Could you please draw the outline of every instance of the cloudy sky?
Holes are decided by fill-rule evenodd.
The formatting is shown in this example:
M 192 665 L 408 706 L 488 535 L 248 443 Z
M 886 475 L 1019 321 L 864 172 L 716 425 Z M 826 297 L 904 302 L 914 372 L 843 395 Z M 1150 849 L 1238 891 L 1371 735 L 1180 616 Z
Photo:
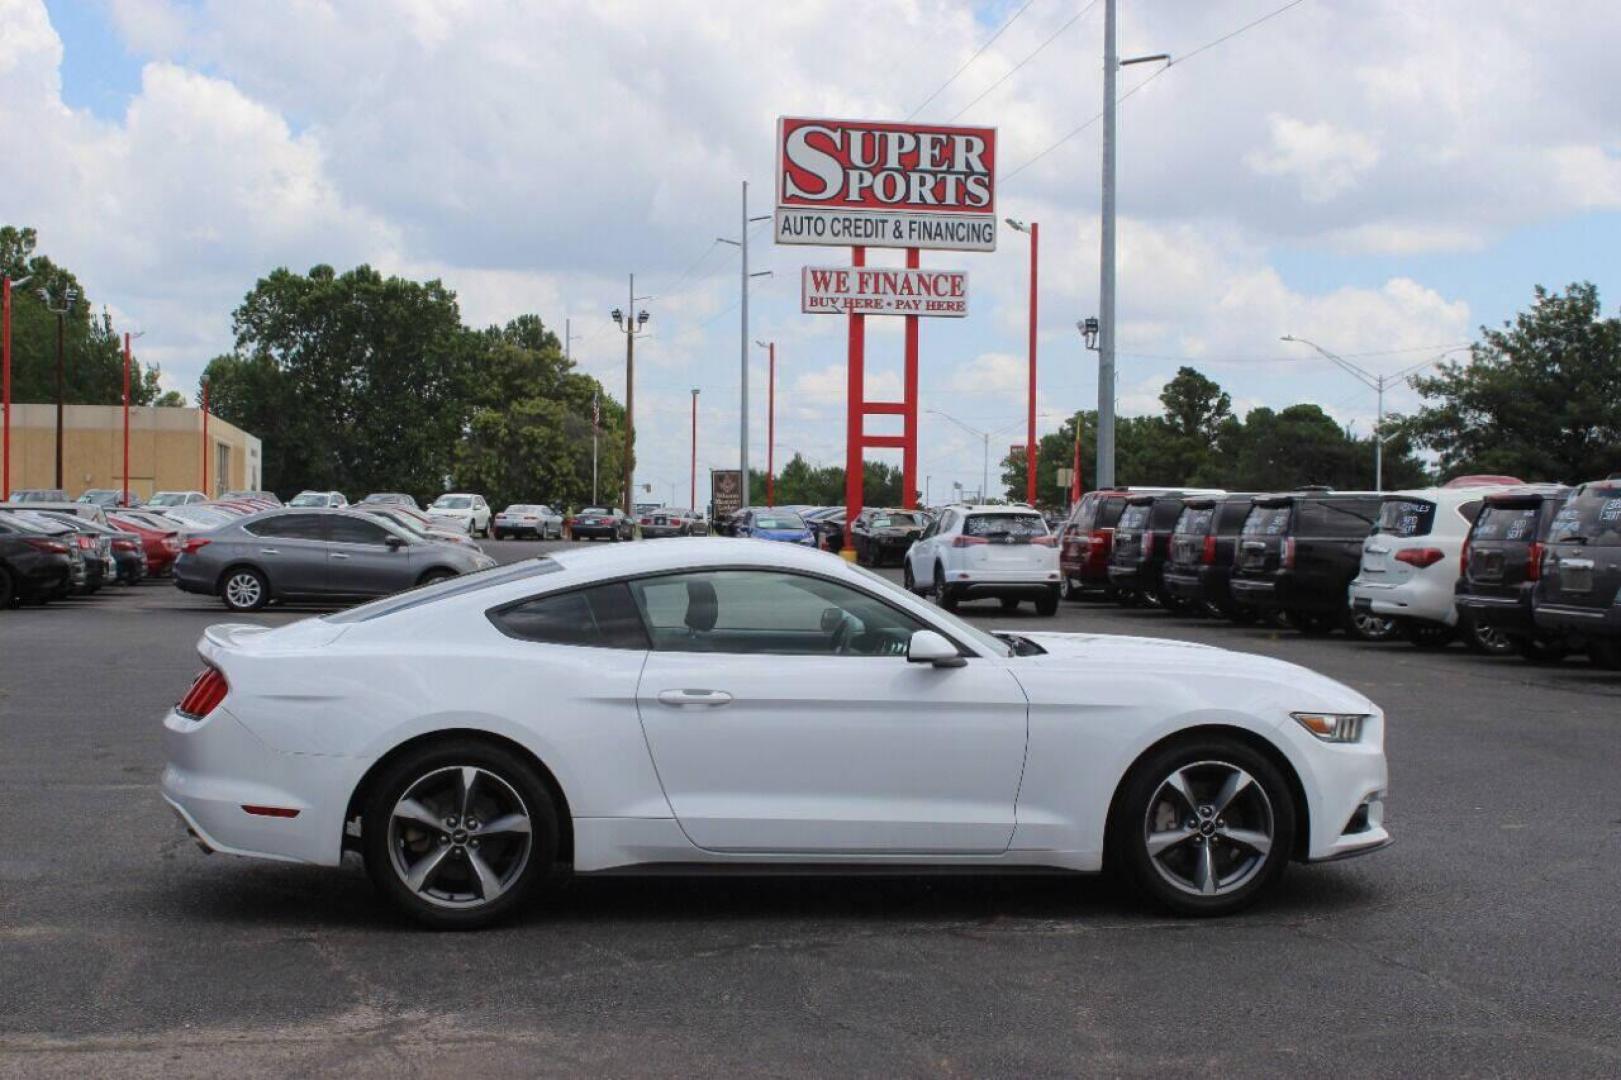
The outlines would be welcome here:
M 738 233 L 740 180 L 752 183 L 751 214 L 770 210 L 775 117 L 790 114 L 954 120 L 1000 128 L 999 211 L 1043 225 L 1039 398 L 1043 428 L 1096 401 L 1095 354 L 1083 352 L 1073 323 L 1097 308 L 1099 127 L 1102 7 L 1082 0 L 793 0 L 546 0 L 0 0 L 0 221 L 38 227 L 43 250 L 72 267 L 177 387 L 191 392 L 205 360 L 230 345 L 229 311 L 270 268 L 370 263 L 388 272 L 446 280 L 474 326 L 535 310 L 559 330 L 572 318 L 574 357 L 618 394 L 623 388 L 623 341 L 608 318 L 634 273 L 653 320 L 637 355 L 641 475 L 661 498 L 686 490 L 689 388 L 701 387 L 699 465 L 736 466 L 739 400 L 738 253 L 714 239 Z M 1366 434 L 1375 396 L 1282 334 L 1312 339 L 1376 372 L 1394 372 L 1458 345 L 1522 307 L 1535 285 L 1594 279 L 1609 296 L 1621 252 L 1621 23 L 1612 0 L 1529 5 L 1507 0 L 1307 0 L 1229 40 L 1198 50 L 1282 6 L 1285 0 L 1121 0 L 1121 53 L 1185 57 L 1120 105 L 1120 409 L 1155 412 L 1160 385 L 1184 362 L 1218 379 L 1241 407 L 1311 400 Z M 921 403 L 992 435 L 993 455 L 1022 439 L 1026 240 L 1006 230 L 996 254 L 925 253 L 924 263 L 970 270 L 974 312 L 967 320 L 924 322 Z M 779 342 L 777 454 L 842 462 L 843 320 L 797 312 L 798 268 L 845 260 L 844 250 L 774 246 L 763 223 L 752 234 L 752 266 L 775 272 L 755 285 L 752 336 Z M 918 469 L 937 500 L 957 481 L 978 487 L 982 440 L 929 416 Z M 869 397 L 899 394 L 900 326 L 869 319 Z M 764 460 L 764 352 L 753 348 L 752 462 Z M 1122 74 L 1123 95 L 1156 71 L 1145 65 Z M 1004 23 L 994 43 L 948 81 Z

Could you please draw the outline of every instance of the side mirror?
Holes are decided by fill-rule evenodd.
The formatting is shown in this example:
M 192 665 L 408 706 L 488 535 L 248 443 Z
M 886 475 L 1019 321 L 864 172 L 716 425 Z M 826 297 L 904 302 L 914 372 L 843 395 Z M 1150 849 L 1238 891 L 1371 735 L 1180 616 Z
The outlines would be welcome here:
M 929 630 L 919 630 L 911 636 L 908 647 L 907 660 L 911 663 L 928 663 L 938 668 L 966 666 L 966 659 L 960 655 L 958 649 L 942 635 L 937 632 Z
M 385 543 L 388 548 L 392 550 L 398 550 L 405 546 L 405 540 L 400 537 L 391 535 L 386 538 Z

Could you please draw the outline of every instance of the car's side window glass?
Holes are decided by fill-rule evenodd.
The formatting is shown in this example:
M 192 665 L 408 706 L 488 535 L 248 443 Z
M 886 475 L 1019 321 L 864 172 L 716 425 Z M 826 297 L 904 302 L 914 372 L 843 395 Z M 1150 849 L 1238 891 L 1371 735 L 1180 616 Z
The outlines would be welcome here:
M 379 546 L 383 546 L 389 536 L 394 535 L 378 524 L 344 516 L 335 516 L 328 520 L 329 540 L 335 543 L 359 544 Z
M 507 636 L 540 643 L 589 647 L 645 650 L 650 646 L 641 616 L 624 583 L 612 583 L 591 588 L 551 594 L 505 606 L 489 613 L 490 621 Z
M 664 651 L 869 657 L 905 655 L 912 634 L 925 625 L 863 591 L 818 577 L 766 570 L 725 570 L 644 578 L 630 582 L 630 590 L 644 618 L 655 649 Z
M 307 514 L 289 514 L 276 516 L 245 526 L 245 530 L 259 537 L 285 539 L 320 540 L 325 538 L 320 515 Z

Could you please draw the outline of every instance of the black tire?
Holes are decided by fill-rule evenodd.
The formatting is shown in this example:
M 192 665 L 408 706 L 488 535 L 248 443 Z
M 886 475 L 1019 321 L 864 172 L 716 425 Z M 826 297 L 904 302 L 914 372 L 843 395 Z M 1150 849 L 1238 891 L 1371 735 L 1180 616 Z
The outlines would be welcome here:
M 1469 619 L 1460 622 L 1461 635 L 1465 643 L 1470 650 L 1484 655 L 1497 656 L 1515 655 L 1518 651 L 1518 644 L 1513 636 L 1487 623 Z
M 1281 876 L 1293 850 L 1297 811 L 1286 779 L 1266 756 L 1238 739 L 1216 735 L 1175 740 L 1143 758 L 1124 779 L 1109 824 L 1109 855 L 1112 868 L 1121 873 L 1146 897 L 1177 914 L 1198 917 L 1230 915 L 1250 905 Z M 1201 784 L 1229 774 L 1234 768 L 1249 774 L 1257 791 L 1244 790 L 1229 806 L 1221 821 L 1238 812 L 1244 815 L 1238 827 L 1256 833 L 1269 824 L 1270 838 L 1265 855 L 1229 840 L 1223 849 L 1224 832 L 1201 830 L 1197 845 L 1191 837 L 1164 850 L 1182 849 L 1167 862 L 1203 857 L 1209 834 L 1215 834 L 1215 881 L 1228 876 L 1230 892 L 1202 896 L 1173 883 L 1148 852 L 1149 824 L 1151 810 L 1158 819 L 1172 812 L 1172 826 L 1203 820 L 1203 811 L 1191 806 L 1177 812 L 1161 789 L 1167 779 L 1181 771 Z M 1216 792 L 1194 785 L 1195 798 L 1213 797 Z M 1174 816 L 1186 812 L 1187 820 Z
M 1293 611 L 1288 613 L 1290 624 L 1303 635 L 1317 637 L 1330 635 L 1339 626 L 1339 622 L 1333 614 Z
M 505 533 L 501 530 L 498 529 L 493 531 L 493 539 L 496 541 L 500 541 L 505 539 Z
M 1059 591 L 1054 589 L 1038 598 L 1035 602 L 1035 608 L 1038 615 L 1045 617 L 1056 616 L 1060 601 Z
M 5 567 L 0 567 L 0 610 L 5 610 L 17 606 L 18 598 L 14 582 L 11 574 Z
M 229 569 L 221 576 L 218 593 L 227 610 L 241 613 L 259 611 L 270 601 L 270 590 L 266 579 L 262 572 L 250 566 L 237 566 Z
M 1061 595 L 1063 600 L 1070 601 L 1078 601 L 1082 599 L 1082 591 L 1078 585 L 1071 579 L 1066 577 L 1061 586 Z
M 386 767 L 371 785 L 363 811 L 362 849 L 368 874 L 381 895 L 402 912 L 421 923 L 439 929 L 475 929 L 509 917 L 550 874 L 558 849 L 558 811 L 548 786 L 531 763 L 504 746 L 478 740 L 433 742 L 407 753 Z M 481 771 L 473 781 L 473 799 L 464 817 L 470 818 L 481 809 L 489 814 L 523 813 L 530 824 L 526 850 L 514 851 L 520 834 L 502 834 L 496 859 L 489 856 L 493 843 L 480 850 L 478 829 L 467 830 L 462 810 L 448 804 L 461 783 L 458 770 L 470 767 Z M 433 792 L 441 775 L 448 798 L 424 804 L 441 824 L 417 824 L 418 818 L 396 822 L 392 812 L 410 789 Z M 487 903 L 471 892 L 483 890 L 473 869 L 479 860 L 499 880 L 500 892 Z M 411 869 L 434 856 L 435 847 L 446 849 L 418 890 L 403 877 Z
M 1019 608 L 1020 601 L 1017 597 L 1004 597 L 999 600 L 1002 612 L 1014 612 Z
M 1611 670 L 1621 670 L 1621 640 L 1610 638 L 1597 638 L 1590 641 L 1588 650 L 1590 659 L 1595 666 Z
M 1570 650 L 1563 640 L 1558 638 L 1544 638 L 1533 636 L 1521 636 L 1515 638 L 1516 651 L 1521 658 L 1534 664 L 1555 664 L 1563 662 L 1569 656 Z
M 1454 628 L 1437 624 L 1409 621 L 1402 628 L 1403 634 L 1412 645 L 1424 649 L 1439 649 L 1451 644 L 1458 634 Z
M 945 581 L 943 566 L 937 564 L 934 573 L 934 599 L 938 606 L 949 612 L 956 612 L 958 605 L 958 598 Z
M 458 576 L 454 571 L 443 568 L 435 568 L 424 572 L 417 582 L 420 587 Z
M 909 593 L 918 594 L 916 583 L 909 559 L 903 559 L 903 586 Z
M 1393 619 L 1378 616 L 1365 612 L 1359 612 L 1352 610 L 1348 623 L 1351 635 L 1361 640 L 1371 642 L 1380 642 L 1392 640 L 1401 633 L 1401 626 Z

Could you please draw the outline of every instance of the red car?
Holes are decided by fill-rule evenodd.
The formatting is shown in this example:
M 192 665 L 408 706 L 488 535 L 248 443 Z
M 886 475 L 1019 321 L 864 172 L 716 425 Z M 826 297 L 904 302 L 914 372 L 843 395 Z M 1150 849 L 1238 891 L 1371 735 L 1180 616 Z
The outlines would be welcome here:
M 167 530 L 156 528 L 148 517 L 126 516 L 114 513 L 108 515 L 109 524 L 118 529 L 139 535 L 147 565 L 148 576 L 159 576 L 168 574 L 183 545 L 177 530 Z
M 1110 589 L 1107 569 L 1111 552 L 1114 528 L 1122 514 L 1130 492 L 1124 489 L 1091 491 L 1083 495 L 1062 528 L 1060 536 L 1060 568 L 1065 598 L 1074 599 L 1085 591 Z

